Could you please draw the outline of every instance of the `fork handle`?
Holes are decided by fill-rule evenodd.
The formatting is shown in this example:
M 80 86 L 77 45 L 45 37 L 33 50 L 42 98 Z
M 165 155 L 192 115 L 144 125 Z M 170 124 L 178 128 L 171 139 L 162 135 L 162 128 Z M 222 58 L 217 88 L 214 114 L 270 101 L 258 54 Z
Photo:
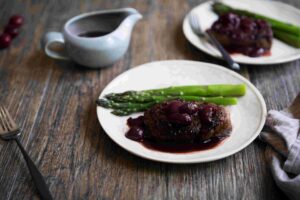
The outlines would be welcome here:
M 47 185 L 46 184 L 42 175 L 39 171 L 38 169 L 25 150 L 22 145 L 18 138 L 14 138 L 14 139 L 19 147 L 27 164 L 29 170 L 36 187 L 39 193 L 42 200 L 51 200 L 53 199 Z
M 214 45 L 220 52 L 222 55 L 223 59 L 227 62 L 231 69 L 236 70 L 240 70 L 240 67 L 238 63 L 234 62 L 230 55 L 229 54 L 223 47 L 219 42 L 212 34 L 209 30 L 207 31 L 206 32 L 210 40 Z

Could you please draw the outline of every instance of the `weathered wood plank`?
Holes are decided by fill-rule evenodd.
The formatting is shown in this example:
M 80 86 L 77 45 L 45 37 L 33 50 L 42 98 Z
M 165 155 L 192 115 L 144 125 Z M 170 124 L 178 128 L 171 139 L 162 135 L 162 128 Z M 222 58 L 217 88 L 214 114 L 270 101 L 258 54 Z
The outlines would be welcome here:
M 21 139 L 32 158 L 45 176 L 46 180 L 55 199 L 285 199 L 284 195 L 275 185 L 265 160 L 263 143 L 256 141 L 248 147 L 235 155 L 219 161 L 209 163 L 188 165 L 176 165 L 153 162 L 139 158 L 123 150 L 110 140 L 99 125 L 96 115 L 94 101 L 105 86 L 117 75 L 130 68 L 150 61 L 168 59 L 181 59 L 198 60 L 220 64 L 224 62 L 205 55 L 188 43 L 184 37 L 181 28 L 183 18 L 190 9 L 204 1 L 162 1 L 152 0 L 134 1 L 130 0 L 122 1 L 103 0 L 99 1 L 8 1 L 2 2 L 0 19 L 7 19 L 10 14 L 21 13 L 28 19 L 21 34 L 10 49 L 0 52 L 0 101 L 8 107 L 13 116 L 25 130 Z M 69 62 L 57 62 L 45 56 L 38 45 L 43 33 L 52 30 L 58 31 L 67 19 L 82 12 L 119 7 L 134 7 L 143 13 L 144 17 L 136 26 L 132 37 L 131 46 L 125 57 L 112 67 L 101 70 L 88 70 Z M 300 76 L 299 61 L 285 64 L 265 67 L 244 66 L 241 74 L 250 79 L 262 93 L 270 109 L 281 109 L 290 102 L 300 89 Z M 36 191 L 25 164 L 15 144 L 8 142 L 0 141 L 0 199 L 37 199 Z M 296 0 L 290 0 L 289 3 L 300 6 Z

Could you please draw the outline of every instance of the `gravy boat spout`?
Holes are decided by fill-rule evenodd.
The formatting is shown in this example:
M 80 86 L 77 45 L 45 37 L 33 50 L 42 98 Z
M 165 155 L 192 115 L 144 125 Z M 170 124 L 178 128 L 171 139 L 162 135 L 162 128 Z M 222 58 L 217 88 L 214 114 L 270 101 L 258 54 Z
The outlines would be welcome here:
M 119 10 L 121 11 L 119 12 L 124 12 L 125 16 L 127 15 L 127 17 L 125 17 L 123 22 L 121 23 L 120 27 L 122 28 L 123 26 L 127 26 L 131 28 L 132 31 L 132 29 L 136 23 L 138 21 L 143 18 L 142 17 L 142 16 L 136 9 L 132 8 L 124 8 Z
M 123 15 L 125 16 L 123 20 L 118 27 L 112 34 L 116 34 L 114 36 L 118 38 L 119 40 L 129 44 L 131 38 L 131 34 L 134 27 L 137 22 L 141 19 L 142 19 L 142 16 L 136 9 L 132 8 L 122 8 L 124 9 L 119 9 L 119 12 L 124 14 Z

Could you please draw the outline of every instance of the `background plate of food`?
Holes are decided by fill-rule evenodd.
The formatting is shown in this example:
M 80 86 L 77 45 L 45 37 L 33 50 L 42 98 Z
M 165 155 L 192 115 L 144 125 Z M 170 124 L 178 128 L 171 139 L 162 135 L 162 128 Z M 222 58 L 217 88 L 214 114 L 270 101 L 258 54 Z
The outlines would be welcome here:
M 197 15 L 200 23 L 203 30 L 213 30 L 218 40 L 222 42 L 231 53 L 233 60 L 239 63 L 258 65 L 266 65 L 282 63 L 292 61 L 300 58 L 300 10 L 290 5 L 275 1 L 251 0 L 224 0 L 216 2 L 217 1 L 210 1 L 203 3 L 191 10 L 192 13 Z M 221 58 L 221 54 L 210 44 L 206 38 L 197 36 L 192 30 L 189 21 L 189 15 L 188 13 L 183 22 L 183 31 L 185 36 L 195 47 L 208 54 L 217 58 Z M 248 48 L 256 48 L 258 53 L 239 53 L 236 49 L 245 49 L 245 45 Z M 270 27 L 271 34 L 265 24 L 265 23 Z M 218 20 L 219 24 L 212 25 Z M 232 16 L 238 15 L 237 19 Z M 232 49 L 232 45 L 236 47 Z
M 109 137 L 120 146 L 132 153 L 141 157 L 152 160 L 171 163 L 198 163 L 211 161 L 227 157 L 241 150 L 251 143 L 259 134 L 264 124 L 266 115 L 266 106 L 263 97 L 255 87 L 247 80 L 238 74 L 221 66 L 201 62 L 174 60 L 169 61 L 161 61 L 144 64 L 129 70 L 123 73 L 110 82 L 100 95 L 101 103 L 109 101 L 112 98 L 118 97 L 117 93 L 122 93 L 126 91 L 137 91 L 175 86 L 184 86 L 188 85 L 197 86 L 222 84 L 237 85 L 242 85 L 246 88 L 246 93 L 242 93 L 243 96 L 237 97 L 237 105 L 225 106 L 230 114 L 230 118 L 232 129 L 228 137 L 218 145 L 204 150 L 196 150 L 184 152 L 174 152 L 162 151 L 154 148 L 150 148 L 142 142 L 135 141 L 125 136 L 129 129 L 127 121 L 130 117 L 134 118 L 143 114 L 143 112 L 122 116 L 117 116 L 111 112 L 115 110 L 97 106 L 97 114 L 101 125 Z M 199 90 L 198 92 L 208 92 L 211 94 L 215 90 L 220 90 L 219 86 L 208 90 Z M 135 104 L 128 104 L 129 100 L 112 105 L 119 107 L 122 105 L 137 105 Z M 227 96 L 224 92 L 223 94 L 217 94 L 217 97 L 208 97 L 208 99 L 215 99 L 221 98 L 221 103 L 225 101 L 218 95 Z M 227 103 L 231 104 L 232 102 L 230 97 L 226 97 Z M 237 94 L 233 89 L 225 93 Z M 243 90 L 238 87 L 238 93 Z M 125 95 L 126 97 L 132 93 L 130 92 Z

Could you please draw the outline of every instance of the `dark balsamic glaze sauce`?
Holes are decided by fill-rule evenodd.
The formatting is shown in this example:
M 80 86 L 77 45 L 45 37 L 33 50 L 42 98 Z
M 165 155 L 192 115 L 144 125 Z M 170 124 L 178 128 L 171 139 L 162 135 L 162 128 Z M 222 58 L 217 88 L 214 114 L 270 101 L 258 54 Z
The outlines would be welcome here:
M 214 148 L 223 142 L 227 137 L 213 137 L 207 140 L 203 141 L 195 141 L 191 143 L 183 143 L 185 144 L 171 142 L 167 143 L 166 142 L 162 143 L 151 139 L 151 138 L 147 137 L 145 126 L 143 121 L 144 117 L 142 116 L 137 117 L 139 118 L 130 118 L 127 120 L 127 124 L 130 128 L 128 132 L 127 132 L 125 136 L 129 139 L 136 141 L 140 143 L 147 148 L 163 152 L 174 153 L 188 153 L 198 151 L 208 150 Z
M 90 37 L 88 38 L 96 37 L 100 37 L 108 34 L 111 32 L 103 31 L 91 31 L 89 32 L 84 32 L 77 35 L 80 37 Z
M 214 137 L 205 141 L 201 141 L 192 143 L 181 144 L 171 143 L 160 143 L 146 139 L 140 142 L 144 145 L 144 146 L 150 149 L 151 149 L 163 152 L 174 153 L 188 153 L 198 151 L 202 151 L 212 149 L 214 148 L 223 142 L 227 137 Z

